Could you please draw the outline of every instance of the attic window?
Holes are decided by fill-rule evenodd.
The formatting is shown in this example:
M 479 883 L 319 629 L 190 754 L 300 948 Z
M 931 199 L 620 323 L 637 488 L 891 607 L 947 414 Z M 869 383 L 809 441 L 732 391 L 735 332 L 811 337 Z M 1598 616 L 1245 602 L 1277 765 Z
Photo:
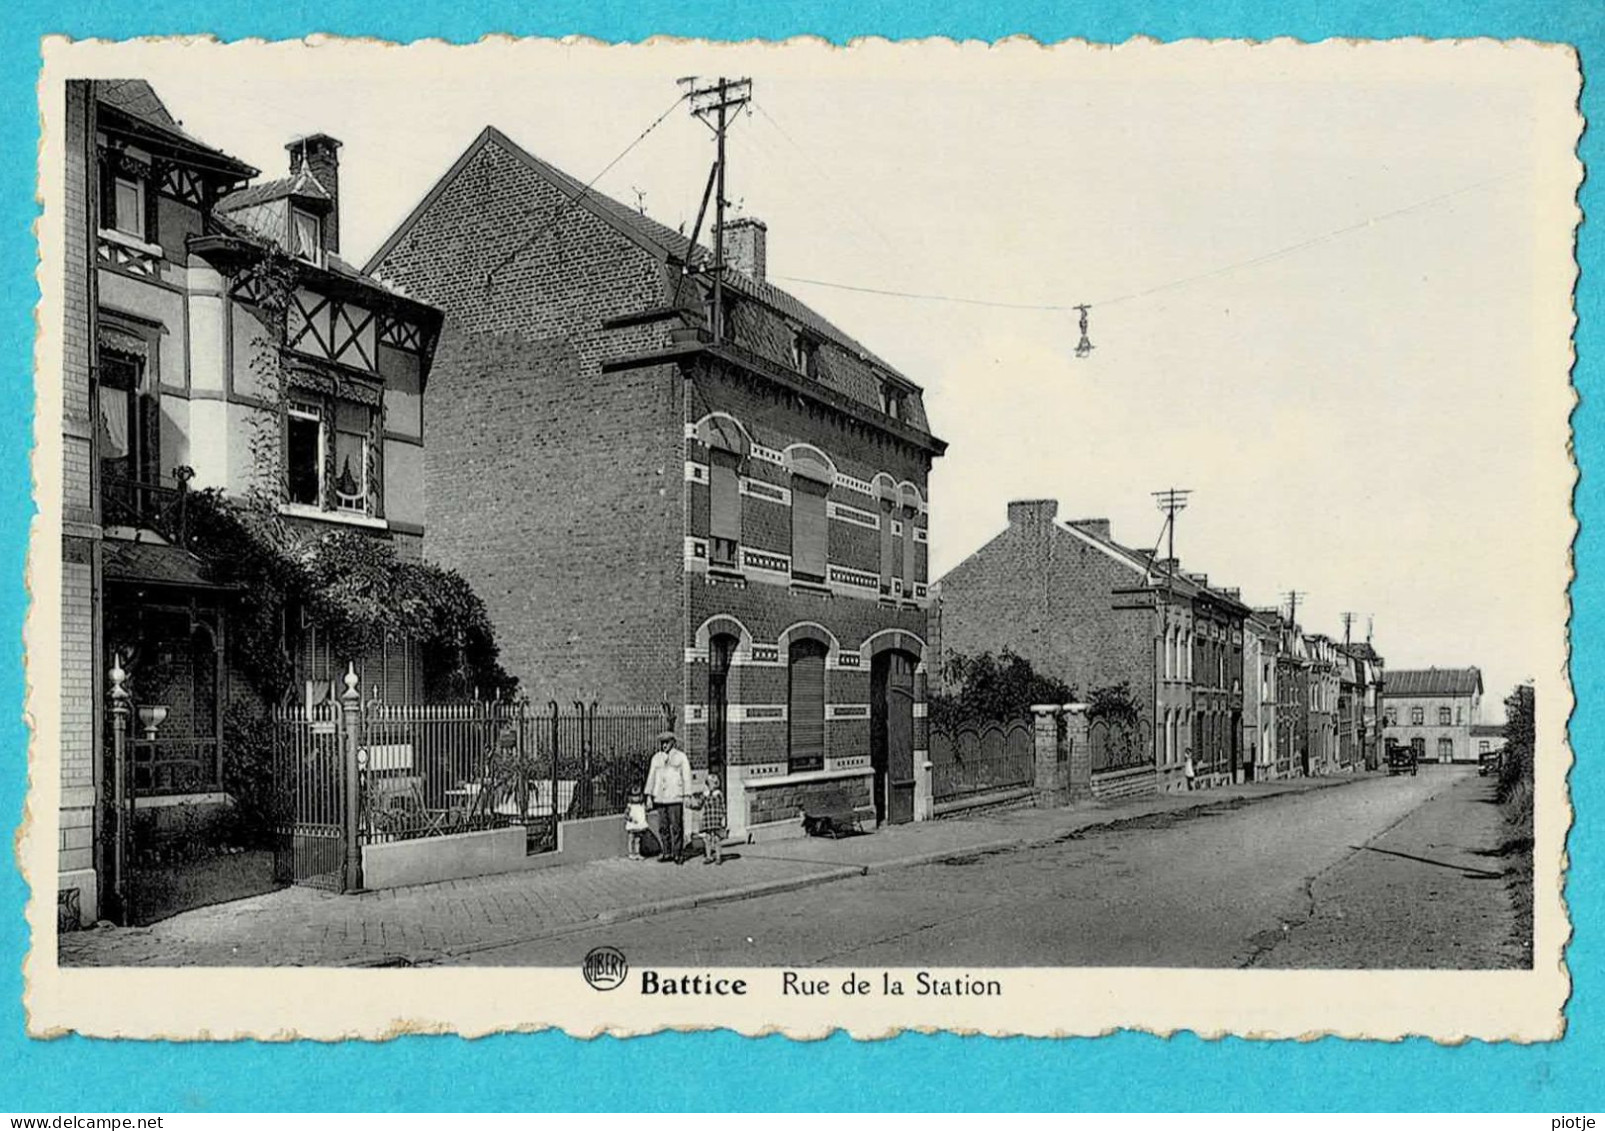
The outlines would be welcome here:
M 314 264 L 319 262 L 322 246 L 321 219 L 313 213 L 296 208 L 291 209 L 291 251 L 295 257 Z
M 884 383 L 881 390 L 881 409 L 886 415 L 898 420 L 905 420 L 907 412 L 906 398 L 907 394 L 905 390 L 890 383 Z
M 810 378 L 817 379 L 819 375 L 818 370 L 818 342 L 803 333 L 794 334 L 792 349 L 792 366 L 800 373 Z

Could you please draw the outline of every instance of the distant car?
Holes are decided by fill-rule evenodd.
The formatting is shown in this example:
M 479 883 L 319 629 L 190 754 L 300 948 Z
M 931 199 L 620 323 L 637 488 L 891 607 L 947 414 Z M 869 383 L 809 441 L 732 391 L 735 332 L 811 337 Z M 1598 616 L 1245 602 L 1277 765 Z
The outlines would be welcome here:
M 1501 752 L 1495 751 L 1480 754 L 1479 759 L 1479 776 L 1498 776 L 1500 772 Z
M 1407 746 L 1394 746 L 1389 749 L 1387 757 L 1388 771 L 1390 775 L 1408 773 L 1414 776 L 1418 771 L 1418 763 L 1414 750 Z

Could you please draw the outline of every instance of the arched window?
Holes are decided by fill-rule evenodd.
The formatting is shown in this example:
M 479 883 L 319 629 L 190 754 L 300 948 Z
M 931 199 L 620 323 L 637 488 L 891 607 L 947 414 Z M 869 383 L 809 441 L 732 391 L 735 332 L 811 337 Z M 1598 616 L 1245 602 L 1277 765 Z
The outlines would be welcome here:
M 788 685 L 788 771 L 795 772 L 823 769 L 825 749 L 825 662 L 827 650 L 824 644 L 811 638 L 793 642 L 789 649 Z

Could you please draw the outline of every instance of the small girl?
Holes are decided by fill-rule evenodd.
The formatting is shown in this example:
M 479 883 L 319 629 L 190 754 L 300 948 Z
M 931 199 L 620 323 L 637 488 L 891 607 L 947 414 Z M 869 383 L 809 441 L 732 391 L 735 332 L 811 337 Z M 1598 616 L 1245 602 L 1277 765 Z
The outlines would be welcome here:
M 704 785 L 704 790 L 699 806 L 701 817 L 701 834 L 704 850 L 704 864 L 723 865 L 721 850 L 723 840 L 728 834 L 727 806 L 717 775 L 709 774 Z
M 625 828 L 628 835 L 628 860 L 642 860 L 641 845 L 641 837 L 648 827 L 644 793 L 632 790 L 627 799 Z

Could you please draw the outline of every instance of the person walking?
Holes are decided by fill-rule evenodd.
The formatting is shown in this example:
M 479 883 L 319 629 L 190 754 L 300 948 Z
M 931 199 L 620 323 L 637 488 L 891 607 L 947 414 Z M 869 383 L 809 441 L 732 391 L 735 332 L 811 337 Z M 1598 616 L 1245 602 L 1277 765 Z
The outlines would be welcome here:
M 1187 790 L 1191 791 L 1195 789 L 1196 777 L 1196 768 L 1191 748 L 1187 748 L 1184 766 L 1184 773 Z
M 658 737 L 659 749 L 651 761 L 643 793 L 660 815 L 659 834 L 662 844 L 660 862 L 684 863 L 684 805 L 692 790 L 692 775 L 689 759 L 678 747 L 674 731 L 664 730 Z

